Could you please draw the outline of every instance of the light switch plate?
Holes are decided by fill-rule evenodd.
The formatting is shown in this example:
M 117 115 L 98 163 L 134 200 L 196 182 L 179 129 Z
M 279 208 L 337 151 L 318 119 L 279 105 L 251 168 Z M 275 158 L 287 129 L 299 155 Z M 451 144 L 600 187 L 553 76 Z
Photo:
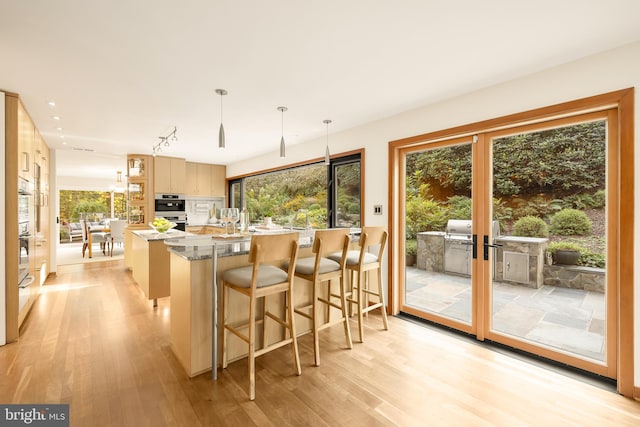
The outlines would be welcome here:
M 382 205 L 374 205 L 374 215 L 382 215 Z

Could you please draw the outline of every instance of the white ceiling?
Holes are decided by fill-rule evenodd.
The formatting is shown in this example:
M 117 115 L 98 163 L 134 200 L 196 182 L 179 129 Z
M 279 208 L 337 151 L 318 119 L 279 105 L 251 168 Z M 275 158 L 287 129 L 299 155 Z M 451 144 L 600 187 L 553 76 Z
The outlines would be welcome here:
M 225 164 L 278 149 L 281 131 L 280 105 L 290 108 L 284 115 L 284 137 L 289 146 L 325 135 L 324 119 L 333 119 L 329 132 L 335 132 L 498 83 L 640 39 L 640 0 L 483 0 L 436 1 L 432 0 L 306 0 L 237 1 L 229 0 L 91 0 L 0 0 L 0 89 L 19 93 L 48 144 L 58 152 L 58 175 L 79 174 L 74 163 L 81 154 L 98 153 L 90 160 L 99 166 L 101 159 L 120 159 L 127 153 L 151 153 L 153 144 L 177 125 L 178 141 L 165 154 L 189 160 Z M 223 150 L 217 147 L 221 100 L 214 89 L 225 88 L 224 113 L 227 147 Z M 80 173 L 97 175 L 103 168 L 95 166 Z

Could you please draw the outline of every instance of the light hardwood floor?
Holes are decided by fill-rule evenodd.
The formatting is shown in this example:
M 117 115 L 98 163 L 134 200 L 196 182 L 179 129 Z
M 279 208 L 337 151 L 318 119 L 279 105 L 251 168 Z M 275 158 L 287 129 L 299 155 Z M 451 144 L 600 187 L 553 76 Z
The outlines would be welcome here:
M 397 425 L 402 426 L 640 426 L 640 404 L 603 389 L 434 329 L 392 317 L 389 331 L 381 331 L 381 318 L 372 315 L 366 320 L 365 343 L 354 342 L 353 350 L 344 350 L 344 332 L 340 324 L 321 333 L 322 365 L 314 368 L 311 335 L 299 338 L 303 374 L 298 378 L 292 368 L 288 346 L 259 358 L 256 367 L 256 402 L 248 401 L 246 359 L 233 363 L 213 382 L 207 373 L 190 380 L 169 348 L 169 298 L 161 298 L 156 309 L 145 299 L 120 260 L 103 263 L 59 267 L 58 276 L 48 280 L 31 313 L 19 341 L 0 348 L 0 403 L 70 403 L 71 426 L 142 426 L 146 425 L 213 426 L 341 426 Z M 352 332 L 358 325 L 352 320 Z

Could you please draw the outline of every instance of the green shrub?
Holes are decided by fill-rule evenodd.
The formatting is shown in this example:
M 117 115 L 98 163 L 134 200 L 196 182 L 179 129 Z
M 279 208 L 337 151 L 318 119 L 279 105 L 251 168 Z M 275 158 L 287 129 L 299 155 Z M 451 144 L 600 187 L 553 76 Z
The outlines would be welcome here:
M 514 225 L 514 235 L 518 236 L 529 237 L 537 237 L 542 238 L 548 236 L 548 228 L 546 223 L 540 218 L 534 216 L 525 216 L 517 220 Z
M 451 219 L 471 219 L 472 207 L 471 198 L 464 196 L 453 196 L 448 198 L 447 203 L 449 207 Z
M 406 255 L 411 255 L 415 256 L 417 253 L 417 240 L 413 239 L 407 239 L 405 242 L 405 249 Z
M 582 246 L 572 242 L 563 241 L 559 242 L 553 242 L 548 245 L 546 251 L 553 254 L 559 250 L 568 250 L 581 251 L 583 250 Z
M 414 239 L 418 232 L 433 231 L 443 231 L 447 222 L 449 211 L 446 207 L 433 200 L 426 200 L 416 197 L 408 200 L 406 206 L 406 234 L 408 239 Z
M 592 197 L 593 203 L 592 207 L 595 208 L 601 208 L 605 207 L 606 199 L 606 194 L 605 190 L 599 190 L 594 193 Z
M 604 254 L 600 253 L 594 253 L 587 249 L 582 249 L 580 257 L 578 264 L 584 266 L 598 268 L 605 268 L 605 258 Z
M 564 209 L 551 217 L 551 226 L 550 228 L 553 233 L 561 235 L 587 235 L 591 233 L 591 221 L 584 212 L 574 209 Z

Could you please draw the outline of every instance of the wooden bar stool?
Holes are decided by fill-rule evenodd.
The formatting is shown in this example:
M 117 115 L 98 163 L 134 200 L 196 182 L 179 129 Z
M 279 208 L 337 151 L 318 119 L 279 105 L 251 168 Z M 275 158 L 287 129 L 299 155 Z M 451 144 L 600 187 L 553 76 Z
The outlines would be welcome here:
M 307 305 L 296 307 L 294 312 L 312 321 L 315 366 L 320 366 L 319 331 L 338 323 L 343 323 L 347 348 L 352 349 L 352 343 L 348 320 L 346 305 L 345 273 L 346 257 L 350 243 L 349 233 L 348 229 L 315 230 L 313 246 L 313 252 L 316 256 L 298 259 L 294 269 L 295 276 L 303 279 L 312 285 L 312 296 L 311 303 Z M 331 321 L 331 307 L 341 310 L 341 318 Z M 338 293 L 332 292 L 331 285 L 332 279 L 339 279 L 339 286 Z M 342 255 L 336 260 L 332 260 L 326 257 L 333 252 L 338 252 Z M 320 303 L 325 304 L 326 310 L 324 316 L 324 322 L 321 322 Z M 326 284 L 326 294 L 322 288 L 322 284 Z M 297 282 L 297 287 L 302 282 Z
M 388 234 L 384 227 L 364 227 L 361 232 L 360 241 L 360 250 L 354 250 L 348 251 L 346 259 L 346 270 L 350 272 L 351 289 L 346 299 L 350 303 L 357 305 L 358 326 L 360 342 L 363 342 L 363 315 L 371 311 L 380 308 L 384 329 L 388 331 L 388 321 L 385 307 L 382 280 L 382 258 L 387 240 Z M 369 273 L 377 269 L 377 291 L 369 288 Z M 340 254 L 334 253 L 328 257 L 336 261 L 340 259 Z M 375 296 L 378 301 L 370 305 L 369 296 Z M 377 248 L 377 252 L 373 253 L 369 250 Z
M 222 342 L 223 362 L 223 368 L 227 367 L 228 360 L 227 333 L 231 332 L 248 344 L 249 400 L 255 400 L 255 358 L 285 345 L 291 344 L 295 373 L 301 376 L 301 370 L 295 329 L 292 292 L 294 277 L 293 271 L 288 272 L 275 265 L 285 260 L 291 265 L 295 266 L 298 253 L 298 233 L 287 233 L 285 234 L 259 235 L 252 236 L 249 254 L 249 261 L 253 265 L 228 270 L 222 273 L 223 296 L 222 301 L 223 323 L 223 338 Z M 227 323 L 227 311 L 229 294 L 231 290 L 241 293 L 249 298 L 249 314 L 248 323 L 241 325 L 231 325 Z M 267 317 L 282 325 L 288 333 L 282 341 L 267 345 L 265 333 Z M 285 294 L 287 308 L 284 320 L 277 315 L 268 311 L 266 305 L 266 296 L 280 293 Z M 256 323 L 262 323 L 263 337 L 261 349 L 256 349 Z M 262 297 L 262 318 L 256 322 L 257 307 L 257 299 Z M 243 334 L 240 329 L 248 327 L 248 335 Z

